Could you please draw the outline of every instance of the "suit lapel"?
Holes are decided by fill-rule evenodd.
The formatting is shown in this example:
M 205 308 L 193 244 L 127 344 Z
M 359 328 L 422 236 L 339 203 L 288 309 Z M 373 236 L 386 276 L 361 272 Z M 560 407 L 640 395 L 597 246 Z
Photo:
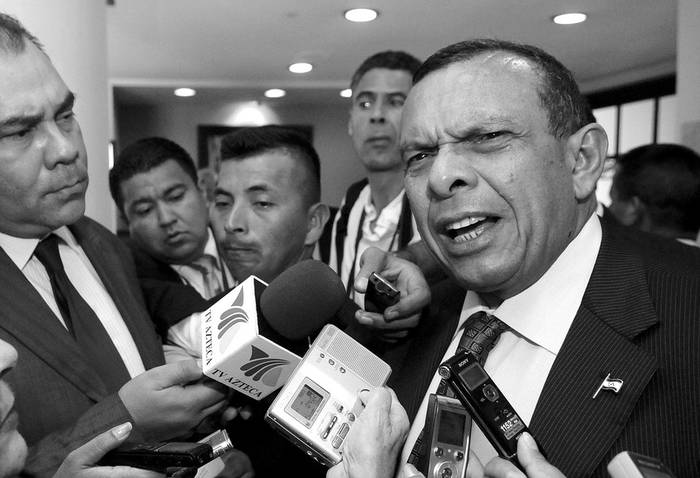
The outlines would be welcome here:
M 113 245 L 103 239 L 89 219 L 83 218 L 72 226 L 71 230 L 95 269 L 123 319 L 136 345 L 146 370 L 162 363 L 162 356 L 154 352 L 153 341 L 153 326 L 143 307 L 137 307 L 142 299 L 136 295 L 141 293 L 138 288 L 138 284 L 134 284 L 135 276 L 130 280 L 125 273 L 126 268 L 122 262 L 127 259 L 115 253 Z
M 655 359 L 633 343 L 631 339 L 658 323 L 648 291 L 644 270 L 639 258 L 628 251 L 630 246 L 621 244 L 620 239 L 604 227 L 601 249 L 581 305 L 545 383 L 530 424 L 530 428 L 550 460 L 567 475 L 588 476 L 598 467 L 624 427 L 634 407 L 657 368 Z M 612 378 L 624 380 L 619 393 L 602 390 L 594 400 L 593 396 L 607 374 Z
M 37 291 L 6 254 L 4 250 L 0 249 L 0 267 L 4 272 L 5 285 L 0 288 L 0 303 L 4 304 L 0 326 L 22 343 L 49 366 L 93 400 L 98 401 L 106 395 L 107 391 L 103 383 L 81 353 L 76 343 Z

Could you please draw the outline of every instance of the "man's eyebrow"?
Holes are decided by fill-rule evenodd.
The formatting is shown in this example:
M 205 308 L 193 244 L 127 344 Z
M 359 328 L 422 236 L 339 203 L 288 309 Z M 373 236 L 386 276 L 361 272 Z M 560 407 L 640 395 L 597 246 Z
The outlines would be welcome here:
M 254 193 L 259 192 L 267 192 L 271 190 L 271 189 L 267 184 L 261 183 L 263 184 L 254 184 L 245 189 L 247 190 L 245 191 Z
M 60 104 L 57 109 L 57 113 L 61 113 L 72 110 L 74 106 L 76 99 L 76 95 L 72 92 L 69 91 L 63 100 Z
M 29 128 L 34 126 L 41 122 L 43 118 L 43 114 L 39 113 L 32 115 L 21 115 L 11 116 L 0 121 L 0 129 L 25 128 Z M 73 92 L 68 92 L 65 97 L 59 105 L 57 111 L 59 114 L 72 109 L 74 105 L 76 97 Z
M 216 187 L 214 191 L 214 194 L 217 195 L 223 195 L 229 197 L 233 197 L 233 195 L 226 190 L 222 188 L 218 187 Z
M 40 123 L 43 118 L 43 114 L 36 114 L 34 115 L 21 115 L 11 116 L 0 121 L 0 130 L 19 128 L 23 129 L 32 127 Z

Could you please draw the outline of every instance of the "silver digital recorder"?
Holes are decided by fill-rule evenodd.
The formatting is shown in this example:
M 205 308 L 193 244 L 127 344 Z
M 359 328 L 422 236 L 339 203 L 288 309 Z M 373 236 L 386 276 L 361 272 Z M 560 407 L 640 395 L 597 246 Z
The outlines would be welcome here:
M 272 426 L 312 457 L 326 466 L 332 466 L 342 460 L 342 445 L 354 422 L 363 409 L 359 396 L 360 391 L 373 389 L 385 384 L 391 372 L 389 366 L 349 336 L 333 325 L 326 325 L 267 411 L 265 418 Z
M 466 471 L 472 421 L 467 411 L 457 399 L 430 393 L 424 430 L 427 447 L 425 459 L 427 463 L 421 463 L 422 470 L 427 478 L 462 478 L 466 477 Z

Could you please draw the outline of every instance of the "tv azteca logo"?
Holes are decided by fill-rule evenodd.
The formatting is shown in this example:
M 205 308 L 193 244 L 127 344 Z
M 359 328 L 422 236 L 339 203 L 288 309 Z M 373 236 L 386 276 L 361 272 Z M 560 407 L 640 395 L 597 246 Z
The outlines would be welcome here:
M 231 329 L 235 325 L 239 323 L 247 323 L 249 319 L 248 315 L 243 307 L 243 288 L 241 290 L 229 309 L 226 309 L 221 315 L 218 324 L 218 328 L 219 348 L 223 353 L 227 348 L 235 334 L 229 334 L 224 341 L 224 337 Z
M 242 366 L 240 370 L 244 372 L 246 377 L 252 377 L 252 381 L 262 381 L 262 383 L 270 387 L 275 387 L 284 366 L 290 363 L 288 360 L 277 358 L 272 358 L 266 353 L 260 349 L 251 345 L 251 356 L 250 361 Z

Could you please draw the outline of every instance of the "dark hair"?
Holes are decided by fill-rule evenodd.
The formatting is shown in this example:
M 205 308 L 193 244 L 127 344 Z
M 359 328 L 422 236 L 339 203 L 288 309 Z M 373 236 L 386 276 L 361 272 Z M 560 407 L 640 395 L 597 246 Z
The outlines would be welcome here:
M 680 231 L 696 234 L 700 228 L 700 155 L 685 146 L 674 144 L 651 144 L 632 149 L 618 158 L 616 172 L 613 179 L 615 191 L 621 199 L 626 200 L 636 196 L 645 206 L 653 224 L 672 228 Z
M 307 181 L 306 187 L 307 199 L 310 205 L 320 201 L 320 162 L 318 154 L 312 145 L 303 134 L 293 128 L 275 125 L 243 128 L 228 134 L 221 140 L 221 162 L 229 160 L 241 160 L 273 150 L 281 150 L 298 160 L 308 171 L 311 181 Z
M 539 74 L 540 82 L 538 93 L 542 106 L 547 112 L 550 131 L 557 139 L 571 134 L 587 124 L 595 121 L 590 105 L 580 92 L 572 73 L 554 57 L 537 47 L 495 39 L 474 39 L 450 45 L 433 54 L 423 63 L 413 77 L 414 86 L 432 72 L 446 67 L 456 62 L 467 61 L 481 54 L 496 51 L 510 52 L 531 62 Z
M 396 51 L 390 50 L 377 53 L 364 60 L 354 73 L 351 80 L 350 88 L 354 90 L 356 86 L 367 72 L 373 69 L 380 68 L 394 70 L 407 71 L 412 77 L 421 64 L 420 60 L 413 56 L 403 51 Z
M 0 50 L 12 53 L 22 53 L 26 46 L 26 40 L 35 45 L 39 50 L 44 51 L 42 46 L 38 39 L 29 32 L 17 19 L 10 15 L 0 12 Z
M 193 159 L 183 148 L 176 143 L 167 139 L 159 137 L 151 137 L 138 140 L 124 148 L 116 159 L 113 167 L 109 173 L 109 185 L 111 194 L 120 211 L 124 212 L 124 205 L 120 187 L 122 183 L 128 180 L 137 174 L 147 172 L 169 160 L 173 160 L 179 164 L 188 176 L 192 178 L 195 186 L 198 182 L 196 169 Z

